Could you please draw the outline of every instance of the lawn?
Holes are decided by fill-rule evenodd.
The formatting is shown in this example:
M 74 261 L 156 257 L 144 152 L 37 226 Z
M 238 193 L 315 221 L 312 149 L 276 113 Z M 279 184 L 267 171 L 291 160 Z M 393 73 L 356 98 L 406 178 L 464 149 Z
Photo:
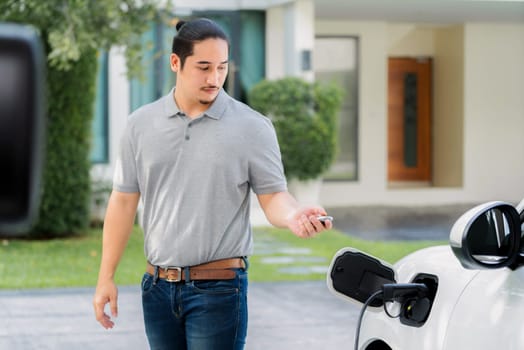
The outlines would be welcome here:
M 396 242 L 384 241 L 367 241 L 353 238 L 334 229 L 311 239 L 299 239 L 285 230 L 270 228 L 254 228 L 255 254 L 250 258 L 250 281 L 278 281 L 321 280 L 325 279 L 325 272 L 334 254 L 343 247 L 351 246 L 392 263 L 411 252 L 424 247 L 447 243 L 430 241 L 400 241 Z M 100 251 L 102 234 L 100 229 L 94 229 L 83 235 L 75 238 L 30 241 L 26 240 L 0 240 L 0 289 L 14 289 L 95 286 L 100 258 Z M 132 285 L 140 283 L 141 273 L 145 267 L 142 232 L 137 226 L 133 232 L 127 248 L 117 271 L 116 280 L 119 285 Z

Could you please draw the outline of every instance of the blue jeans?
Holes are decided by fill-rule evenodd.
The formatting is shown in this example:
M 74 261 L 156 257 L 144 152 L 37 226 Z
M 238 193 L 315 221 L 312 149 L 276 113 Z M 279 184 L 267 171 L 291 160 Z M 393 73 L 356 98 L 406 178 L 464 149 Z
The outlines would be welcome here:
M 168 282 L 163 279 L 154 280 L 152 275 L 145 273 L 142 280 L 142 300 L 145 328 L 151 350 L 240 350 L 244 348 L 247 330 L 247 289 L 248 285 L 247 272 L 243 269 L 236 269 L 236 278 L 231 280 L 210 281 Z

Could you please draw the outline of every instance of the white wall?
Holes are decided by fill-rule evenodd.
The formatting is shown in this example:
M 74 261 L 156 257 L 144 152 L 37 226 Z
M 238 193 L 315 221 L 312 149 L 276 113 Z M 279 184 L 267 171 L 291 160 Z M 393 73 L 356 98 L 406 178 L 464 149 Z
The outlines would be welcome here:
M 434 85 L 433 100 L 434 104 L 433 111 L 433 182 L 435 186 L 446 187 L 463 187 L 464 179 L 464 74 L 464 32 L 463 25 L 456 25 L 444 28 L 440 28 L 435 31 L 435 49 L 433 79 Z
M 359 37 L 360 54 L 359 59 L 359 109 L 358 154 L 359 166 L 358 182 L 328 182 L 323 185 L 321 201 L 324 205 L 329 206 L 352 204 L 365 204 L 381 202 L 386 189 L 386 177 L 387 161 L 385 152 L 387 137 L 386 121 L 387 111 L 386 94 L 387 88 L 386 84 L 387 68 L 386 54 L 387 46 L 387 26 L 385 22 L 356 22 L 334 21 L 316 21 L 316 35 L 355 35 Z
M 316 35 L 358 35 L 360 42 L 359 112 L 359 180 L 355 182 L 324 182 L 321 201 L 324 206 L 335 206 L 369 204 L 414 205 L 481 202 L 496 199 L 516 202 L 524 197 L 524 97 L 524 33 L 522 25 L 467 24 L 464 37 L 464 150 L 464 187 L 387 188 L 387 93 L 387 58 L 390 50 L 398 56 L 403 53 L 426 54 L 434 50 L 434 42 L 425 42 L 418 52 L 400 39 L 409 34 L 410 25 L 388 26 L 387 22 L 316 21 Z M 415 36 L 416 40 L 432 37 L 429 33 L 422 31 Z M 398 43 L 391 47 L 392 38 Z
M 422 27 L 412 23 L 390 23 L 387 25 L 388 45 L 388 55 L 392 57 L 411 57 L 432 56 L 435 50 L 434 43 L 434 29 L 430 26 L 424 26 Z
M 271 80 L 278 79 L 288 76 L 299 76 L 310 81 L 314 81 L 314 72 L 311 70 L 305 71 L 301 69 L 301 51 L 308 50 L 312 52 L 314 45 L 315 32 L 314 31 L 314 4 L 312 0 L 299 0 L 297 1 L 292 1 L 283 5 L 268 7 L 266 14 L 266 78 Z
M 272 80 L 281 78 L 285 76 L 285 37 L 283 34 L 284 28 L 283 30 L 285 15 L 285 9 L 282 5 L 269 8 L 266 12 L 266 52 L 265 56 L 266 62 L 266 78 Z
M 465 78 L 465 125 L 465 184 L 467 193 L 472 196 L 481 198 L 518 200 L 524 197 L 524 24 L 484 24 L 472 23 L 465 25 Z

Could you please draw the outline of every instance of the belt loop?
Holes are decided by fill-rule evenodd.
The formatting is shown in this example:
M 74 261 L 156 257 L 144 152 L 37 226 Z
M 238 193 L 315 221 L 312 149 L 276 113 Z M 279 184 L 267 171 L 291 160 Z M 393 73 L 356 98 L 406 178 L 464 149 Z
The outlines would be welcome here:
M 249 267 L 249 263 L 248 258 L 247 256 L 242 256 L 241 258 L 244 262 L 245 266 L 244 271 L 247 271 Z
M 153 285 L 156 285 L 159 277 L 159 267 L 155 265 L 154 268 Z
M 187 266 L 183 269 L 185 276 L 185 283 L 187 283 L 191 282 L 190 269 L 190 268 L 191 267 Z M 180 277 L 182 277 L 181 275 Z

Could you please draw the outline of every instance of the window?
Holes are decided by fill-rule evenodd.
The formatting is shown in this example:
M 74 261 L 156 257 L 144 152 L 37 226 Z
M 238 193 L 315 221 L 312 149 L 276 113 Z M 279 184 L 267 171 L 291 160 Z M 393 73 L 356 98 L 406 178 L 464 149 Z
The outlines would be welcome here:
M 255 84 L 265 77 L 265 13 L 261 11 L 207 11 L 205 12 L 195 12 L 193 17 L 207 17 L 217 22 L 224 30 L 229 37 L 231 42 L 229 74 L 224 87 L 230 95 L 246 103 L 246 92 Z M 145 104 L 154 101 L 167 93 L 175 84 L 176 79 L 174 74 L 170 69 L 169 58 L 172 48 L 172 39 L 176 32 L 175 26 L 168 26 L 160 22 L 151 23 L 150 29 L 142 36 L 142 45 L 144 52 L 142 60 L 142 66 L 144 70 L 143 79 L 132 79 L 130 90 L 130 107 L 132 111 Z
M 98 69 L 96 85 L 94 112 L 92 123 L 92 129 L 91 150 L 90 159 L 92 163 L 108 163 L 108 53 L 104 51 L 98 53 Z
M 214 11 L 198 13 L 198 16 L 206 17 L 215 21 L 223 28 L 230 39 L 231 45 L 230 59 L 228 79 L 224 85 L 225 90 L 233 97 L 243 102 L 247 103 L 247 93 L 255 84 L 265 78 L 265 12 L 259 11 Z
M 132 79 L 130 83 L 130 111 L 134 111 L 139 107 L 155 100 L 168 93 L 170 89 L 174 86 L 175 78 L 173 73 L 170 68 L 169 57 L 171 49 L 173 35 L 177 32 L 174 26 L 168 26 L 160 22 L 153 22 L 149 30 L 142 35 L 142 42 L 143 54 L 141 62 L 142 66 L 142 77 Z
M 320 36 L 315 39 L 313 62 L 316 81 L 322 83 L 336 83 L 343 91 L 342 105 L 339 113 L 338 130 L 338 152 L 334 164 L 324 176 L 325 180 L 358 180 L 358 37 L 328 37 Z

